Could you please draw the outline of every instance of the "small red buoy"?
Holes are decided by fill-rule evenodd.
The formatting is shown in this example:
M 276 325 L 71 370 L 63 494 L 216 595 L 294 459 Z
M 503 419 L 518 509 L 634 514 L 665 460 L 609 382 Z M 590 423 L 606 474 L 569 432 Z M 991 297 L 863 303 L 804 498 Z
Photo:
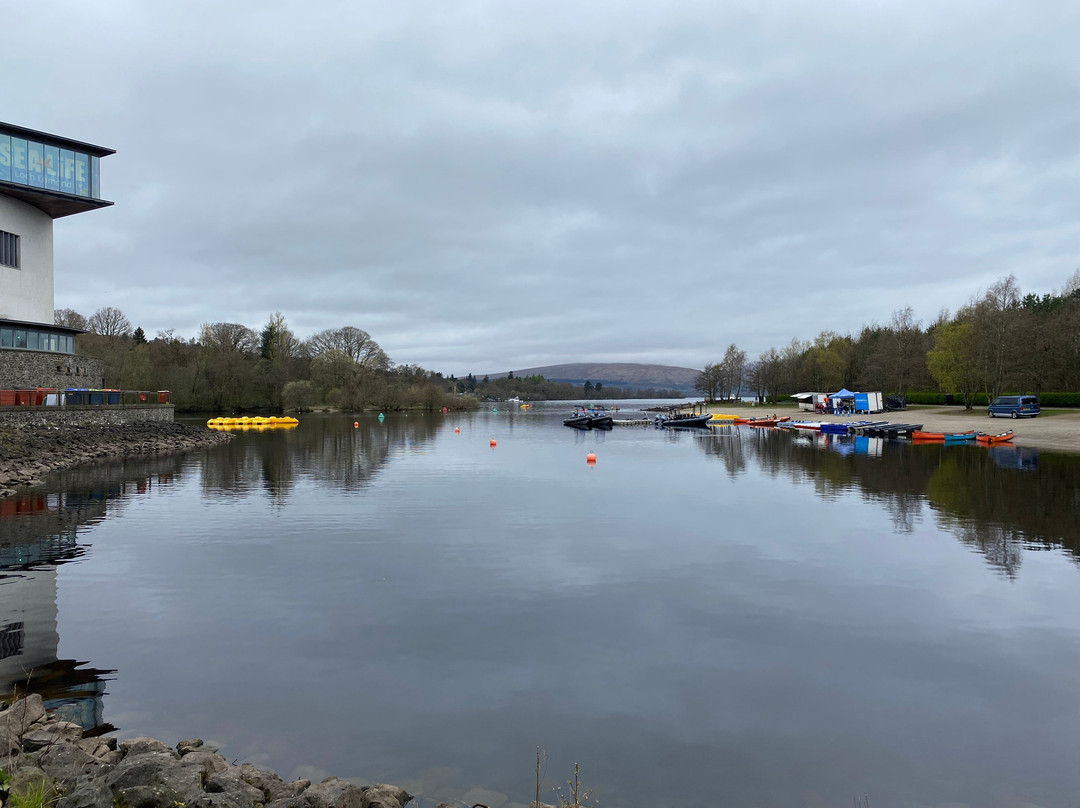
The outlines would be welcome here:
M 589 453 L 587 456 L 586 461 L 588 465 L 596 465 L 596 457 L 595 453 Z
M 496 441 L 493 437 L 490 441 L 490 447 L 494 448 L 495 446 L 496 448 Z
M 359 425 L 358 422 L 354 421 L 354 425 L 353 423 L 354 428 L 358 428 Z
M 456 427 L 454 429 L 455 434 L 460 433 L 460 428 Z

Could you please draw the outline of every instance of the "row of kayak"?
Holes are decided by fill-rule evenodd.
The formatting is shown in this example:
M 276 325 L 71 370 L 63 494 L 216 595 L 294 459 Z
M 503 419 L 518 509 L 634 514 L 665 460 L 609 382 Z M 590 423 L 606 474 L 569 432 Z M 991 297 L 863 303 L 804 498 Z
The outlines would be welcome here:
M 934 432 L 923 430 L 923 424 L 899 424 L 882 421 L 829 422 L 801 421 L 791 421 L 776 424 L 781 428 L 817 431 L 826 434 L 852 434 L 886 438 L 908 438 L 917 443 L 944 443 L 948 444 L 973 442 L 985 445 L 991 445 L 1011 442 L 1015 433 L 1011 430 L 995 434 L 989 434 L 973 430 L 958 432 Z
M 293 417 L 277 416 L 264 417 L 260 416 L 251 417 L 246 416 L 242 417 L 222 417 L 212 418 L 207 421 L 207 426 L 213 429 L 258 428 L 270 428 L 293 427 L 299 424 L 298 419 Z

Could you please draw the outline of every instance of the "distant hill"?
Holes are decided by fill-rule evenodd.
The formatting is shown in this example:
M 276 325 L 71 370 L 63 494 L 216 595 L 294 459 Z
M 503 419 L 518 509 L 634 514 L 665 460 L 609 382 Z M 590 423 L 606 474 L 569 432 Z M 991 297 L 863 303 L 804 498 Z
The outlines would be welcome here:
M 549 381 L 567 382 L 579 385 L 585 382 L 600 383 L 607 387 L 630 389 L 662 389 L 690 393 L 694 392 L 693 384 L 701 371 L 689 368 L 662 365 L 631 363 L 571 363 L 550 366 L 527 368 L 513 371 L 515 376 L 541 375 Z

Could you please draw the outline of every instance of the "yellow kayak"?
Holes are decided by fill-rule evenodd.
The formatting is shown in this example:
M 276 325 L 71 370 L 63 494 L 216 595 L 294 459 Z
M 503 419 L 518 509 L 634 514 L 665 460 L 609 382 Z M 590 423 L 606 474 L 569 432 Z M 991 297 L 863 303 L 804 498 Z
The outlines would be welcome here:
M 258 416 L 254 417 L 242 416 L 244 417 L 218 417 L 207 420 L 207 427 L 219 429 L 228 429 L 258 427 L 295 427 L 299 422 L 295 417 L 281 417 L 277 416 L 267 417 Z

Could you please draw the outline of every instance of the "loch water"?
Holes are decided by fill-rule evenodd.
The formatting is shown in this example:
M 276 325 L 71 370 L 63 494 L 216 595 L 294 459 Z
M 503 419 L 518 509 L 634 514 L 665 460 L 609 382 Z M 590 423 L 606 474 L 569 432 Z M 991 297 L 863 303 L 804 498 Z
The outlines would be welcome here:
M 218 744 L 224 757 L 266 765 L 286 777 L 352 777 L 404 785 L 427 808 L 444 799 L 502 807 L 532 800 L 537 747 L 546 755 L 542 800 L 554 803 L 576 764 L 601 806 L 848 806 L 865 795 L 872 806 L 1077 806 L 1080 792 L 1080 457 L 1012 447 L 942 446 L 736 427 L 678 432 L 642 426 L 583 432 L 562 426 L 568 407 L 562 404 L 463 414 L 309 415 L 295 429 L 249 432 L 212 451 L 75 469 L 51 476 L 44 487 L 0 501 L 0 686 L 32 678 L 49 703 L 86 727 L 175 741 L 198 736 Z

